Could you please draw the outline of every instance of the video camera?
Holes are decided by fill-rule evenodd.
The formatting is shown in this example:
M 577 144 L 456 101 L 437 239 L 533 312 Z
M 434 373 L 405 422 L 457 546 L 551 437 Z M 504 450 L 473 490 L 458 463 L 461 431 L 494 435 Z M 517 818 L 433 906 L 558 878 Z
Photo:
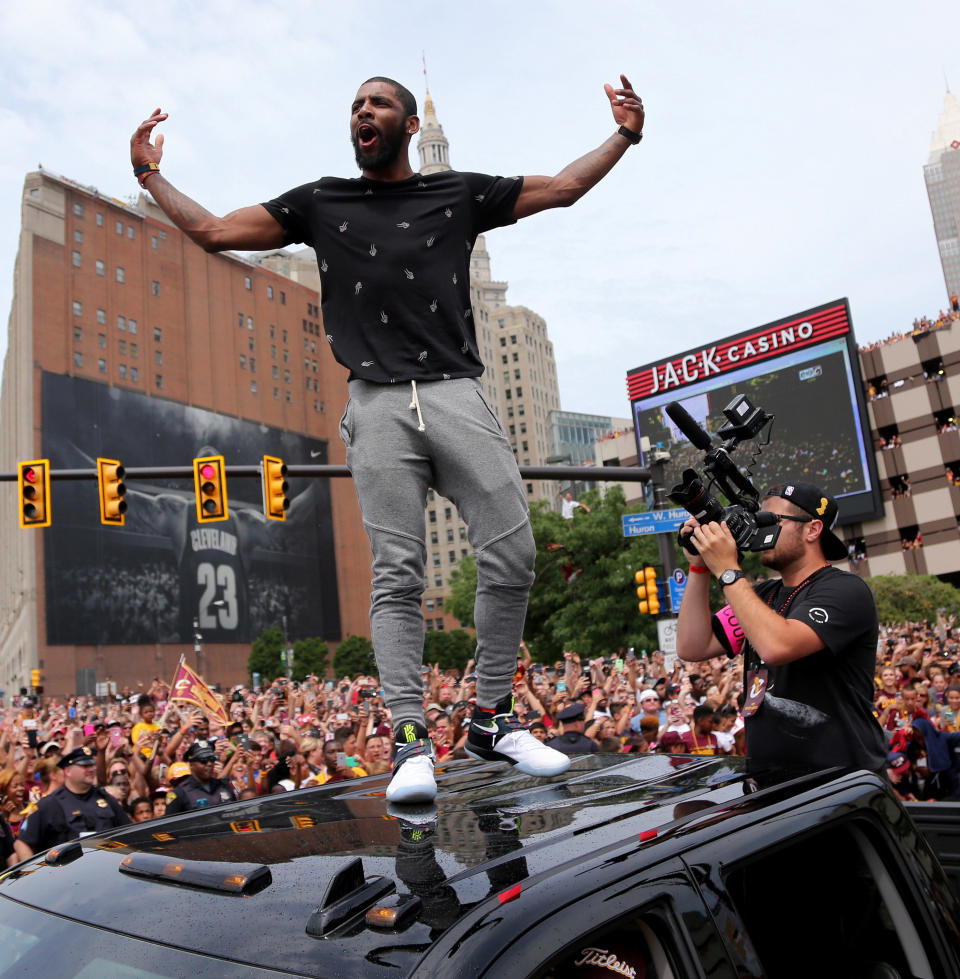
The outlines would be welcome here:
M 773 415 L 751 404 L 745 395 L 739 394 L 722 410 L 728 421 L 716 434 L 722 444 L 714 446 L 711 438 L 678 402 L 672 402 L 666 406 L 666 413 L 695 447 L 705 452 L 703 471 L 709 478 L 706 483 L 694 469 L 684 469 L 681 483 L 673 487 L 667 498 L 683 507 L 701 523 L 725 521 L 740 551 L 761 551 L 774 548 L 781 529 L 772 515 L 757 516 L 760 506 L 760 494 L 749 479 L 730 458 L 730 454 L 744 441 L 755 439 L 774 419 Z M 689 554 L 698 554 L 689 534 L 680 538 L 680 543 Z M 724 508 L 710 492 L 715 485 L 731 504 Z M 758 444 L 757 455 L 763 446 Z

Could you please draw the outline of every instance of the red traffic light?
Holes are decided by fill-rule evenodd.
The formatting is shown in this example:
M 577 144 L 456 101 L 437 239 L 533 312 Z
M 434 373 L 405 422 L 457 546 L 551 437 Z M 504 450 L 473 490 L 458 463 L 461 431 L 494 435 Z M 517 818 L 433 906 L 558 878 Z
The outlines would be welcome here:
M 202 477 L 206 480 L 212 480 L 217 474 L 217 469 L 211 464 L 208 463 L 201 466 L 200 471 Z

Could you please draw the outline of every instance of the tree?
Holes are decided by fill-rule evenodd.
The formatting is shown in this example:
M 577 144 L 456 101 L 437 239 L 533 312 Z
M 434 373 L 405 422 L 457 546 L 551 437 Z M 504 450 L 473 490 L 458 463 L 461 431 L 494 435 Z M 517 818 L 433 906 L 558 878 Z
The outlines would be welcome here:
M 359 636 L 351 634 L 339 645 L 334 655 L 334 672 L 337 677 L 376 674 L 376 668 L 372 641 L 364 636 Z
M 471 553 L 461 559 L 451 573 L 449 579 L 450 595 L 447 601 L 447 612 L 471 628 L 475 628 L 474 613 L 474 607 L 477 585 L 477 568 L 475 555 Z
M 248 671 L 251 675 L 255 673 L 260 674 L 262 681 L 265 685 L 284 673 L 281 657 L 281 652 L 284 647 L 284 636 L 282 630 L 276 626 L 266 628 L 258 638 L 253 641 L 248 659 Z
M 919 575 L 908 574 L 876 576 L 865 580 L 875 596 L 880 621 L 886 623 L 909 621 L 923 621 L 936 622 L 938 610 L 942 608 L 946 615 L 960 616 L 960 592 L 953 586 L 931 575 Z
M 322 639 L 315 637 L 295 641 L 293 645 L 293 673 L 296 678 L 301 679 L 312 673 L 322 678 L 326 673 L 329 654 L 329 647 Z
M 437 663 L 442 670 L 455 668 L 462 671 L 469 659 L 475 658 L 476 648 L 476 638 L 460 628 L 449 632 L 430 631 L 425 634 L 423 663 L 430 665 Z

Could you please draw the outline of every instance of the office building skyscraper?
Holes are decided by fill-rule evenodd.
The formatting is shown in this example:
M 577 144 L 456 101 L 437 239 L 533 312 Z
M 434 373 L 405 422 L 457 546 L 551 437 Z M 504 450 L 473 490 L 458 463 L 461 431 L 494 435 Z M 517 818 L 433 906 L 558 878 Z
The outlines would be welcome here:
M 960 293 L 960 99 L 948 89 L 936 131 L 932 134 L 928 161 L 924 168 L 924 174 L 948 297 Z

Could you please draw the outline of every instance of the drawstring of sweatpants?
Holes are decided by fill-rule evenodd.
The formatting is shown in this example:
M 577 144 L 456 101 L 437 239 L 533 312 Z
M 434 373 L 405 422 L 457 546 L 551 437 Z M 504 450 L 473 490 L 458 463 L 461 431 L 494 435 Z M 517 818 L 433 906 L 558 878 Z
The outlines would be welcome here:
M 409 406 L 410 411 L 416 409 L 418 421 L 418 431 L 425 431 L 425 426 L 423 420 L 417 389 L 416 380 L 411 380 L 412 390 L 412 400 Z

